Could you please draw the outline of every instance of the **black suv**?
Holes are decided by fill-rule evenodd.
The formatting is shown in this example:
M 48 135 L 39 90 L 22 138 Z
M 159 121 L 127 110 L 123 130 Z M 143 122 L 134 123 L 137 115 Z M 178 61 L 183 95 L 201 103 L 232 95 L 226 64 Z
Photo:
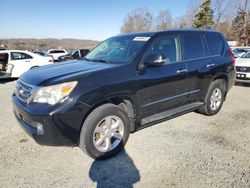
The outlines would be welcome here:
M 12 97 L 14 113 L 18 121 L 27 133 L 31 135 L 39 144 L 48 145 L 78 146 L 92 158 L 103 159 L 112 156 L 122 149 L 126 143 L 130 133 L 188 112 L 195 111 L 211 116 L 217 114 L 221 108 L 229 89 L 233 86 L 235 78 L 235 65 L 234 57 L 224 37 L 220 33 L 209 31 L 181 30 L 171 30 L 173 31 L 137 33 L 116 36 L 108 39 L 99 45 L 80 61 L 50 65 L 31 70 L 22 75 L 17 82 L 15 91 Z

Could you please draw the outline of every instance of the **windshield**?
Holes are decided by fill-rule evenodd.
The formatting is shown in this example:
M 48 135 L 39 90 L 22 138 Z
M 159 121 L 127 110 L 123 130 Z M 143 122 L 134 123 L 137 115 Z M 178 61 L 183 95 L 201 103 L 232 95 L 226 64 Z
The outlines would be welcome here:
M 98 61 L 112 63 L 128 63 L 134 59 L 135 57 L 145 44 L 147 40 L 151 37 L 145 37 L 125 36 L 119 36 L 117 37 L 113 37 L 109 39 L 108 39 L 99 45 L 89 53 L 85 56 L 85 58 L 93 61 Z
M 250 52 L 247 53 L 242 56 L 242 58 L 250 58 Z

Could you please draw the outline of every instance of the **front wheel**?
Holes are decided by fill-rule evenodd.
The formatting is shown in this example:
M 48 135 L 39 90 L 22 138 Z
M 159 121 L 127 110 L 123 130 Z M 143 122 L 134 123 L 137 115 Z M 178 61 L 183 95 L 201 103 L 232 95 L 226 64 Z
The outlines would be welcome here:
M 210 116 L 217 114 L 220 110 L 222 106 L 225 99 L 226 85 L 224 80 L 219 79 L 212 82 L 209 88 L 205 97 L 205 105 L 200 109 L 199 110 L 200 113 Z
M 105 159 L 113 156 L 119 152 L 123 148 L 127 141 L 129 136 L 130 130 L 129 118 L 123 108 L 113 104 L 105 104 L 92 111 L 86 119 L 83 125 L 80 136 L 80 142 L 79 147 L 86 153 L 91 157 L 95 159 Z

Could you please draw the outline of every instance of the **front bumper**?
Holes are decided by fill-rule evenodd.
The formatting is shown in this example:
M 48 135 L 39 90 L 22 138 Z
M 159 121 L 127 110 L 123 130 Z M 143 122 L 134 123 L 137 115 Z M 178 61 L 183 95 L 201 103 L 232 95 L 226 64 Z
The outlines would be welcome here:
M 0 79 L 12 78 L 11 77 L 11 73 L 7 73 L 0 71 Z
M 250 72 L 238 72 L 237 70 L 236 77 L 236 82 L 246 83 L 250 83 Z
M 45 105 L 41 105 L 39 110 L 39 104 L 28 105 L 26 106 L 19 101 L 15 95 L 12 96 L 13 110 L 16 118 L 20 125 L 25 131 L 29 135 L 39 144 L 43 145 L 58 146 L 75 146 L 79 144 L 79 137 L 84 118 L 89 108 L 88 105 L 76 102 L 77 103 L 68 102 L 70 103 L 63 104 L 59 107 L 50 111 L 43 107 Z

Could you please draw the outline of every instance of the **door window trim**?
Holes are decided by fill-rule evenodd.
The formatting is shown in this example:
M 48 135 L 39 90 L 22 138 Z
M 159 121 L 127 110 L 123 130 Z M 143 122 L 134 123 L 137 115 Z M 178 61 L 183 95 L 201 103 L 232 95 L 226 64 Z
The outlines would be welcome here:
M 23 60 L 32 59 L 34 58 L 30 55 L 26 53 L 22 52 L 10 52 L 10 60 L 12 61 Z M 15 53 L 24 54 L 25 56 L 25 58 L 18 59 L 14 59 L 12 54 Z M 27 58 L 28 55 L 29 58 Z
M 182 57 L 181 63 L 182 62 L 190 61 L 194 60 L 198 60 L 205 59 L 209 57 L 207 49 L 203 36 L 203 34 L 194 34 L 190 33 L 192 34 L 180 34 L 181 50 L 182 54 L 181 58 Z M 185 51 L 184 46 L 184 41 L 183 37 L 188 35 L 199 36 L 200 36 L 202 43 L 204 56 L 202 57 L 194 58 L 186 59 L 184 55 Z
M 177 59 L 175 62 L 167 63 L 161 66 L 164 66 L 169 65 L 182 62 L 182 57 L 181 46 L 180 35 L 178 34 L 164 34 L 162 35 L 156 36 L 150 43 L 144 51 L 140 61 L 139 62 L 138 66 L 140 66 L 144 61 L 147 56 L 147 53 L 150 48 L 157 39 L 163 37 L 176 37 L 177 41 L 177 45 L 176 48 L 177 46 L 176 57 L 177 55 L 176 59 Z

